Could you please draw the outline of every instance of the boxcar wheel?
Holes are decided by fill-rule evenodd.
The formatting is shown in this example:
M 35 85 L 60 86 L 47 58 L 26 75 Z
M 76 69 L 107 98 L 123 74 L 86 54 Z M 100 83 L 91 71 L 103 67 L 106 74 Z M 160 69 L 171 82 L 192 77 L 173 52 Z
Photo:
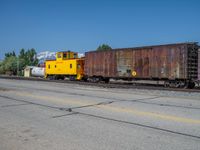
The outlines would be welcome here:
M 185 88 L 191 89 L 195 87 L 195 83 L 193 82 L 187 82 L 185 86 Z
M 109 80 L 109 78 L 105 78 L 104 81 L 105 83 L 109 83 L 110 78 Z
M 169 81 L 164 81 L 164 87 L 169 87 Z
M 195 87 L 195 83 L 193 82 L 189 82 L 189 88 L 192 89 Z

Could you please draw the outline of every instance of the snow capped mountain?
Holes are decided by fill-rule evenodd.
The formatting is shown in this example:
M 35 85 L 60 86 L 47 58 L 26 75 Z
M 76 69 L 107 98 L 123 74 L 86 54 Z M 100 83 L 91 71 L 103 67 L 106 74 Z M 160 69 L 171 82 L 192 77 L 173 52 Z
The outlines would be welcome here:
M 83 53 L 78 53 L 78 58 L 86 57 L 85 56 L 85 54 Z
M 46 60 L 55 60 L 56 58 L 56 52 L 44 51 L 45 52 L 41 52 L 37 54 L 37 59 L 39 60 L 39 64 L 43 64 L 45 61 Z M 84 54 L 82 53 L 78 53 L 78 58 L 84 57 Z
M 44 51 L 45 52 L 41 52 L 37 54 L 37 59 L 39 60 L 39 64 L 44 63 L 46 59 L 47 60 L 55 60 L 56 58 L 56 52 Z

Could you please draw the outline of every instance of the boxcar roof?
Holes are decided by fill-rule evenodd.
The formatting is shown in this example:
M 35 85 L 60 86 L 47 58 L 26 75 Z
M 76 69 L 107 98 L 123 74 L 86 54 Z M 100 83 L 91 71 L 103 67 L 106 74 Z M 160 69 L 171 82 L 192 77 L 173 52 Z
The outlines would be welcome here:
M 186 42 L 184 43 L 176 43 L 170 44 L 156 45 L 147 46 L 137 47 L 122 48 L 116 48 L 111 50 L 111 51 L 122 50 L 134 49 L 135 50 L 145 49 L 149 49 L 157 47 L 173 46 L 184 45 L 196 45 L 199 43 L 197 42 Z M 100 51 L 94 50 L 92 50 L 85 53 L 93 52 L 97 52 L 110 51 L 108 50 L 104 50 Z M 200 46 L 199 47 L 200 49 Z

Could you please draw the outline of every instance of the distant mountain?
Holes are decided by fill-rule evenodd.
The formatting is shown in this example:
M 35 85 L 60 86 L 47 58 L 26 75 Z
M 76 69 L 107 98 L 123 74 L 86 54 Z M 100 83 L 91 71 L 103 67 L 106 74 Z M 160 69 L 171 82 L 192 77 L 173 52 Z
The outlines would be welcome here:
M 45 62 L 45 60 L 55 60 L 56 58 L 56 52 L 44 51 L 45 52 L 41 52 L 37 54 L 37 59 L 39 60 L 39 64 L 41 64 Z
M 78 53 L 78 58 L 85 57 L 85 54 L 83 53 Z
M 41 52 L 37 54 L 37 59 L 39 60 L 39 64 L 43 64 L 45 61 L 46 60 L 55 60 L 56 58 L 56 52 L 44 51 L 45 52 Z M 78 53 L 78 57 L 80 58 L 85 56 L 84 55 L 83 53 Z

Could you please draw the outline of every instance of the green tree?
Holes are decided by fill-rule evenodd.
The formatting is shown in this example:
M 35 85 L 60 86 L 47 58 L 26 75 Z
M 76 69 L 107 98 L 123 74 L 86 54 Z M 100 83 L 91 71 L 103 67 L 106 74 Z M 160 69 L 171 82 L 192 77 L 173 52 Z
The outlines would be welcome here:
M 38 60 L 36 58 L 37 53 L 36 53 L 35 49 L 31 48 L 33 49 L 28 49 L 26 52 L 25 49 L 21 49 L 20 52 L 19 56 L 16 56 L 15 52 L 14 51 L 12 52 L 5 53 L 5 58 L 2 63 L 1 61 L 0 64 L 0 74 L 5 74 L 3 73 L 9 72 L 13 74 L 14 75 L 19 74 L 17 75 L 22 75 L 22 73 L 25 67 L 28 66 L 34 66 L 38 64 Z
M 0 62 L 0 74 L 5 74 L 4 62 Z
M 7 57 L 4 61 L 4 68 L 5 70 L 3 71 L 8 72 L 12 72 L 13 75 L 16 75 L 17 73 L 17 57 L 13 56 L 9 56 L 11 57 Z
M 12 56 L 16 56 L 15 52 L 14 51 L 12 52 L 5 53 L 5 56 L 6 58 Z
M 22 48 L 20 51 L 19 58 L 25 58 L 25 50 Z
M 100 45 L 97 49 L 97 51 L 103 51 L 112 50 L 112 49 L 109 45 L 105 44 Z
M 33 65 L 33 66 L 38 64 L 38 61 L 36 57 L 37 53 L 36 53 L 35 49 L 31 48 L 33 49 L 28 49 L 25 53 L 25 64 L 31 66 L 29 65 Z
M 14 56 L 15 58 L 16 55 L 14 51 L 12 52 L 12 56 Z

